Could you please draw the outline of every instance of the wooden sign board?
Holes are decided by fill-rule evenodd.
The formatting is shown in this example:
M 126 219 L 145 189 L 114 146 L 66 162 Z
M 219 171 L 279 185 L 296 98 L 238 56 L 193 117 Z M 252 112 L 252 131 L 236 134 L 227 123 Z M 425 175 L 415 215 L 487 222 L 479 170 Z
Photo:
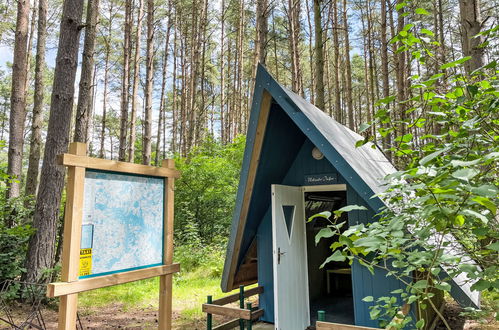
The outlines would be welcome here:
M 173 241 L 174 179 L 181 175 L 175 170 L 173 160 L 165 160 L 162 167 L 157 167 L 86 157 L 86 143 L 71 143 L 69 154 L 59 155 L 59 164 L 69 166 L 68 176 L 61 277 L 62 282 L 50 283 L 47 288 L 47 297 L 61 296 L 59 310 L 59 329 L 76 329 L 77 293 L 113 285 L 159 276 L 160 280 L 158 328 L 163 329 L 171 329 L 172 302 L 172 274 L 179 271 L 179 264 L 173 264 Z

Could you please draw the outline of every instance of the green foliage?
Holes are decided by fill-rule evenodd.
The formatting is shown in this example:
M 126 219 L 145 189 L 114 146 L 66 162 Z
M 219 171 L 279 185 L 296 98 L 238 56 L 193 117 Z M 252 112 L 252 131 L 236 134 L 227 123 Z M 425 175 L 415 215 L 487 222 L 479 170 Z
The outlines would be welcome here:
M 442 71 L 429 77 L 411 76 L 412 99 L 402 102 L 407 114 L 415 112 L 416 116 L 394 116 L 385 105 L 393 101 L 393 97 L 380 100 L 377 120 L 388 128 L 380 135 L 397 132 L 400 127 L 407 129 L 416 127 L 427 134 L 417 138 L 411 132 L 395 138 L 396 143 L 390 150 L 397 158 L 402 169 L 388 176 L 388 190 L 379 196 L 387 206 L 379 215 L 379 221 L 364 225 L 353 226 L 342 233 L 333 220 L 328 233 L 319 233 L 317 239 L 338 235 L 340 240 L 332 246 L 333 254 L 327 259 L 357 261 L 370 270 L 382 269 L 406 286 L 386 297 L 367 297 L 363 300 L 376 303 L 371 308 L 371 319 L 392 319 L 403 304 L 417 302 L 420 309 L 431 308 L 443 319 L 432 300 L 434 288 L 449 293 L 451 277 L 466 275 L 473 283 L 472 290 L 486 292 L 496 297 L 499 291 L 498 239 L 499 219 L 497 211 L 499 204 L 499 128 L 499 68 L 495 60 L 467 76 L 461 73 L 462 66 L 469 58 L 465 57 L 439 66 Z M 397 37 L 404 45 L 399 51 L 412 51 L 412 58 L 424 66 L 423 55 L 427 42 L 418 38 L 414 25 L 408 24 Z M 424 320 L 414 320 L 417 328 L 424 327 Z M 397 328 L 411 321 L 408 315 Z M 441 89 L 445 78 L 446 90 Z M 432 37 L 427 29 L 423 34 Z M 432 57 L 431 52 L 427 51 L 425 56 Z M 469 310 L 478 315 L 480 311 Z
M 25 271 L 23 263 L 24 263 L 24 259 L 27 249 L 27 243 L 33 231 L 29 225 L 23 225 L 10 228 L 6 228 L 4 225 L 0 224 L 0 282 L 7 279 L 13 279 L 17 278 Z
M 0 163 L 0 282 L 7 279 L 14 279 L 19 277 L 24 270 L 24 260 L 27 249 L 27 244 L 30 237 L 33 233 L 29 220 L 33 210 L 33 202 L 27 202 L 30 200 L 22 196 L 18 198 L 6 199 L 6 188 L 11 179 L 6 172 L 6 163 Z M 0 141 L 0 150 L 3 151 L 6 147 L 4 141 Z
M 180 179 L 176 181 L 175 226 L 176 241 L 181 245 L 190 244 L 211 244 L 218 241 L 225 241 L 229 234 L 232 214 L 235 202 L 235 198 L 244 149 L 245 139 L 239 136 L 233 144 L 223 145 L 211 139 L 205 142 L 198 148 L 191 152 L 188 158 L 182 158 L 176 157 L 176 165 L 182 174 Z

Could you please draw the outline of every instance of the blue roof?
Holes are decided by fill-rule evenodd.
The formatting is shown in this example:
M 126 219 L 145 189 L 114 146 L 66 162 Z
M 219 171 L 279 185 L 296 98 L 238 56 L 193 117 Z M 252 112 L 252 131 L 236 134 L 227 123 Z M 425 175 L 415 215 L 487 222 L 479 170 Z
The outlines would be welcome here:
M 245 151 L 230 235 L 222 280 L 222 290 L 226 292 L 236 288 L 239 283 L 234 283 L 234 276 L 247 251 L 251 242 L 254 238 L 259 223 L 255 223 L 255 219 L 261 220 L 269 205 L 261 201 L 270 199 L 270 183 L 279 183 L 293 158 L 305 140 L 309 139 L 324 155 L 327 160 L 336 168 L 338 172 L 367 204 L 376 212 L 385 205 L 380 198 L 373 196 L 385 190 L 384 177 L 396 170 L 387 158 L 375 145 L 368 143 L 361 147 L 356 148 L 355 143 L 363 137 L 344 126 L 298 95 L 290 91 L 276 82 L 263 66 L 259 65 L 256 77 Z M 283 122 L 289 122 L 287 128 L 294 127 L 296 132 L 278 132 Z M 287 143 L 272 144 L 271 140 L 283 140 Z M 270 104 L 264 99 L 270 95 L 272 100 Z M 476 299 L 469 297 L 469 290 L 465 295 L 475 303 Z M 279 152 L 279 157 L 275 157 L 275 152 Z M 269 187 L 260 187 L 265 184 Z M 258 126 L 263 123 L 265 127 Z M 463 292 L 458 286 L 458 291 Z

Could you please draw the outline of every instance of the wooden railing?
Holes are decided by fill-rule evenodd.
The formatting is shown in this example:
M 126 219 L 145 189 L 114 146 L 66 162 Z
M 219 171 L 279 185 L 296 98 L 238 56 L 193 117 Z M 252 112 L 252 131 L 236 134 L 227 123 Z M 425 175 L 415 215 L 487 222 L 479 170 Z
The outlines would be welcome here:
M 244 286 L 241 286 L 239 293 L 234 294 L 214 300 L 212 300 L 212 296 L 208 296 L 207 303 L 202 305 L 202 311 L 207 313 L 207 330 L 228 330 L 239 326 L 240 329 L 244 329 L 245 323 L 248 330 L 251 330 L 253 321 L 259 319 L 264 313 L 263 309 L 256 308 L 249 302 L 245 303 L 245 299 L 255 295 L 263 293 L 263 287 L 259 286 L 248 290 L 244 290 Z M 213 328 L 212 321 L 212 314 L 235 318 L 234 319 Z M 225 306 L 225 305 L 239 301 L 240 307 Z

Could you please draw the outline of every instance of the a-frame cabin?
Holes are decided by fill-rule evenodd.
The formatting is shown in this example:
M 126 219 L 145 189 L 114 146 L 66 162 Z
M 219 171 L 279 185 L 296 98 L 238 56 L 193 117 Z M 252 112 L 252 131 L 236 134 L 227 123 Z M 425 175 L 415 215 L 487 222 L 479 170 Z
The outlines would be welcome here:
M 332 242 L 326 240 L 315 246 L 314 236 L 324 223 L 317 221 L 306 223 L 307 217 L 325 210 L 331 211 L 350 204 L 363 205 L 368 211 L 354 211 L 345 216 L 349 225 L 370 222 L 383 204 L 382 200 L 373 196 L 383 190 L 382 178 L 395 170 L 380 150 L 368 144 L 356 149 L 355 143 L 363 138 L 339 123 L 302 98 L 278 84 L 263 67 L 258 66 L 242 169 L 222 280 L 222 291 L 227 292 L 241 285 L 257 283 L 265 289 L 259 297 L 260 308 L 264 309 L 263 321 L 274 323 L 279 330 L 301 330 L 312 324 L 317 310 L 326 310 L 326 321 L 374 327 L 379 323 L 370 319 L 369 304 L 361 300 L 367 296 L 381 297 L 402 286 L 398 281 L 377 269 L 374 275 L 357 263 L 352 264 L 332 262 L 322 269 L 318 268 L 331 253 L 329 247 Z M 453 297 L 463 305 L 479 306 L 479 296 L 469 290 L 469 285 L 453 283 Z

